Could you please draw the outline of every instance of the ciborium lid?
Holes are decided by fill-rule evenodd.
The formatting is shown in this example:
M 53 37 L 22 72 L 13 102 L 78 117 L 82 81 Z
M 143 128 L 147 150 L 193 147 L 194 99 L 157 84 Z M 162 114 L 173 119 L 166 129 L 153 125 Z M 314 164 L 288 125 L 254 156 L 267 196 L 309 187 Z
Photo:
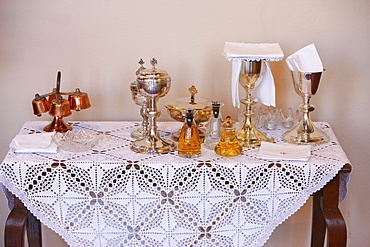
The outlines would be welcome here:
M 171 84 L 171 78 L 166 71 L 157 69 L 156 66 L 158 61 L 154 58 L 150 61 L 153 67 L 150 69 L 142 69 L 138 71 L 136 83 L 139 94 L 146 97 L 163 97 L 169 91 Z
M 212 102 L 211 99 L 203 97 L 195 97 L 195 95 L 198 91 L 194 85 L 192 85 L 188 90 L 190 94 L 190 97 L 183 97 L 177 98 L 172 101 L 169 102 L 164 106 L 169 109 L 184 110 L 184 111 L 189 108 L 191 108 L 195 110 L 203 110 L 208 109 L 212 110 L 211 105 Z
M 137 79 L 142 80 L 161 79 L 166 79 L 170 78 L 168 74 L 165 70 L 161 70 L 156 67 L 157 63 L 157 60 L 154 58 L 150 61 L 152 65 L 152 68 L 147 68 L 149 69 L 143 68 L 141 68 L 141 69 L 137 71 Z

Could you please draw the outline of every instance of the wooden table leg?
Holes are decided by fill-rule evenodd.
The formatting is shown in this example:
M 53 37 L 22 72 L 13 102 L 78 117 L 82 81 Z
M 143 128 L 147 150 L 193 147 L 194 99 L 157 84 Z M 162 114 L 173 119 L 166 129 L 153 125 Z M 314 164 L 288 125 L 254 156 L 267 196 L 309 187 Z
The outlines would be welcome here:
M 41 224 L 39 220 L 32 214 L 29 211 L 28 215 L 27 224 L 27 233 L 28 243 L 30 247 L 42 247 L 42 239 Z
M 31 247 L 42 247 L 41 230 L 41 225 L 40 221 L 36 218 L 27 210 L 23 204 L 18 198 L 14 196 L 14 206 L 9 214 L 5 224 L 4 239 L 5 247 L 23 247 L 25 240 L 25 231 L 27 231 L 28 245 Z
M 313 195 L 313 201 L 312 222 L 312 227 L 311 242 L 311 246 L 314 247 L 320 247 L 324 246 L 325 235 L 326 231 L 326 225 L 321 206 L 322 204 L 322 191 L 319 191 Z
M 18 198 L 14 197 L 14 206 L 10 213 L 9 214 L 5 224 L 4 237 L 5 243 L 5 247 L 23 247 L 24 245 L 24 233 L 27 219 L 28 215 L 28 211 L 24 206 L 23 204 Z
M 343 217 L 338 207 L 339 203 L 339 194 L 341 173 L 350 172 L 351 170 L 351 165 L 345 165 L 337 176 L 332 180 L 321 190 L 313 195 L 313 205 L 312 224 L 311 247 L 320 247 L 324 245 L 325 236 L 326 230 L 328 234 L 327 237 L 327 247 L 345 247 L 347 242 L 347 231 L 345 222 Z

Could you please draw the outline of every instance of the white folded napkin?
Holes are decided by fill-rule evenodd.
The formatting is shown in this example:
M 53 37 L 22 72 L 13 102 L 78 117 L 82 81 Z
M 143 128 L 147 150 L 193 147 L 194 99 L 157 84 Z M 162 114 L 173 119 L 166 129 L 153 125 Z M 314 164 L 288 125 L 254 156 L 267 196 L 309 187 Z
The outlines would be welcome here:
M 278 43 L 263 43 L 257 44 L 245 43 L 229 42 L 225 42 L 224 51 L 224 55 L 227 59 L 232 61 L 232 73 L 231 86 L 233 107 L 237 106 L 239 109 L 240 105 L 238 88 L 239 82 L 239 76 L 241 65 L 243 60 L 254 61 L 258 61 L 263 60 L 266 68 L 265 74 L 261 80 L 260 84 L 255 88 L 256 98 L 263 104 L 270 106 L 276 106 L 275 97 L 275 88 L 274 79 L 269 65 L 269 61 L 278 61 L 283 59 L 284 55 Z
M 323 67 L 322 63 L 315 46 L 314 44 L 311 44 L 299 50 L 288 57 L 287 56 L 286 62 L 288 66 L 291 71 L 306 72 L 310 72 L 312 73 L 317 72 L 321 72 L 323 71 Z
M 304 161 L 308 161 L 310 157 L 311 153 L 311 146 L 309 145 L 298 145 L 286 143 L 278 143 L 262 142 L 260 147 L 257 153 L 257 158 L 271 160 L 281 160 Z
M 15 153 L 56 153 L 57 151 L 57 146 L 54 142 L 53 143 L 51 138 L 54 133 L 52 132 L 44 132 L 46 133 L 26 134 L 20 134 L 15 136 L 10 145 L 10 148 L 14 150 Z

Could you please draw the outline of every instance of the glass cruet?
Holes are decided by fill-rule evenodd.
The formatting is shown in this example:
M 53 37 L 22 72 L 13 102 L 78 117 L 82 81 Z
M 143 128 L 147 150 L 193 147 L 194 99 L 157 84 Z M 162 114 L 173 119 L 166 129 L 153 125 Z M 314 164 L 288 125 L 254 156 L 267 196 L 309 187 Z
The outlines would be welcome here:
M 181 130 L 179 139 L 178 148 L 178 152 L 179 156 L 188 158 L 200 156 L 201 152 L 201 142 L 198 130 L 198 128 L 194 120 L 194 110 L 191 108 L 187 108 L 186 111 L 185 121 Z
M 208 122 L 208 123 L 205 136 L 204 146 L 205 148 L 214 150 L 215 146 L 219 143 L 221 136 L 222 118 L 220 108 L 223 104 L 219 101 L 212 101 L 212 114 Z

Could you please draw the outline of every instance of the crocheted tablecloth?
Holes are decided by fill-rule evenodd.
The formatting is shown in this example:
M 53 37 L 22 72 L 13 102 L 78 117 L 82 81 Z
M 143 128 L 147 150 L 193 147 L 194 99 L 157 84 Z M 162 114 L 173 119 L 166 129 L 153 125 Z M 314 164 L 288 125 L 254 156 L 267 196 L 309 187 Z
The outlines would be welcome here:
M 232 158 L 224 158 L 207 149 L 203 149 L 201 157 L 192 159 L 180 158 L 176 151 L 166 154 L 138 154 L 130 150 L 131 132 L 139 127 L 138 122 L 120 122 L 70 122 L 74 130 L 84 129 L 104 134 L 104 139 L 97 147 L 88 152 L 74 153 L 60 150 L 55 154 L 15 154 L 11 149 L 0 166 L 0 182 L 11 192 L 16 195 L 41 222 L 62 236 L 70 246 L 260 246 L 264 244 L 274 229 L 303 205 L 311 194 L 319 190 L 337 174 L 345 163 L 349 162 L 328 123 L 316 123 L 317 126 L 330 136 L 330 142 L 312 146 L 312 154 L 308 162 L 276 161 L 261 160 L 256 158 L 257 148 L 245 148 L 240 156 Z M 39 133 L 47 123 L 43 121 L 25 122 L 20 133 Z M 179 125 L 172 122 L 159 122 L 158 127 L 161 135 L 168 138 L 173 130 L 177 130 Z M 268 133 L 279 143 L 285 130 L 279 129 Z M 345 199 L 348 177 L 341 188 L 341 198 Z

